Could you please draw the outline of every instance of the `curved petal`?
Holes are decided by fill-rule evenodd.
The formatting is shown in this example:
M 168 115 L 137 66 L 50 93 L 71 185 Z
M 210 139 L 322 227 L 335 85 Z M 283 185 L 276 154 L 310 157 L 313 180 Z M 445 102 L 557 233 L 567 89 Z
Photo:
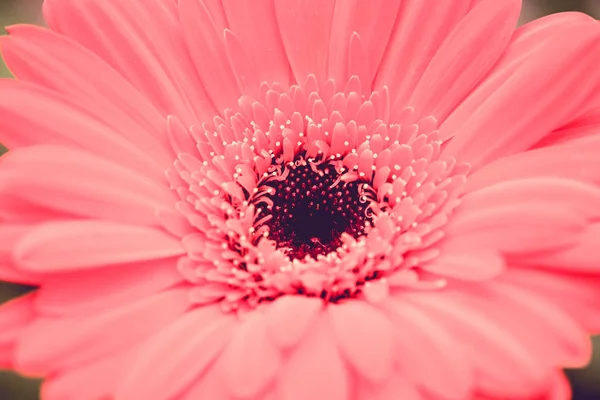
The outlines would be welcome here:
M 174 161 L 169 158 L 154 158 L 157 154 L 139 147 L 97 119 L 75 101 L 63 95 L 35 85 L 12 80 L 0 80 L 0 141 L 9 148 L 28 146 L 39 144 L 57 144 L 77 147 L 122 165 L 127 166 L 159 181 L 164 181 L 164 169 Z
M 35 314 L 33 304 L 35 297 L 35 293 L 31 293 L 2 304 L 0 308 L 0 368 L 14 368 L 14 354 L 17 343 L 23 333 L 35 318 Z
M 597 68 L 597 55 L 600 50 L 600 26 L 582 24 L 565 32 L 554 40 L 540 44 L 520 64 L 514 63 L 514 68 L 507 78 L 500 78 L 508 70 L 499 66 L 488 77 L 449 117 L 440 127 L 440 134 L 443 139 L 452 138 L 445 148 L 444 153 L 471 164 L 474 169 L 497 158 L 528 149 L 553 130 L 567 122 L 572 116 L 585 111 L 585 102 L 600 81 L 600 72 Z
M 600 333 L 600 310 L 597 305 L 600 300 L 600 277 L 594 276 L 569 273 L 545 271 L 525 264 L 526 269 L 519 266 L 509 269 L 507 274 L 502 277 L 503 281 L 533 292 L 546 298 L 564 310 L 586 329 L 593 333 Z
M 230 338 L 236 325 L 235 318 L 231 315 L 223 314 L 218 305 L 214 305 L 193 310 L 178 318 L 143 345 L 130 366 L 130 370 L 117 391 L 116 399 L 123 400 L 137 398 L 172 399 L 184 390 L 205 371 L 219 354 Z M 140 387 L 140 381 L 145 383 Z M 155 367 L 160 364 L 160 368 Z
M 208 4 L 218 2 L 203 2 L 196 0 L 179 0 L 179 17 L 188 50 L 198 75 L 202 80 L 211 99 L 219 111 L 236 106 L 238 98 L 243 94 L 238 86 L 236 77 L 227 55 L 224 40 L 224 31 L 226 27 L 219 24 L 218 14 L 212 13 Z
M 301 340 L 303 336 L 315 321 L 324 306 L 324 302 L 318 298 L 309 298 L 302 296 L 284 296 L 275 300 L 268 308 L 266 313 L 268 318 L 267 322 L 270 336 L 276 345 L 284 349 L 293 347 Z
M 400 295 L 382 306 L 387 312 L 394 324 L 396 341 L 396 357 L 400 372 L 412 383 L 434 395 L 458 399 L 467 398 L 474 380 L 472 367 L 466 357 L 464 349 L 457 345 L 456 339 L 452 337 L 446 328 L 423 310 L 403 300 Z
M 394 344 L 393 327 L 387 316 L 375 308 L 359 300 L 355 300 L 337 304 L 333 304 L 328 307 L 328 313 L 335 336 L 339 347 L 345 357 L 362 376 L 374 382 L 386 381 L 392 373 L 394 362 Z
M 290 68 L 280 35 L 275 13 L 274 2 L 270 0 L 262 0 L 250 2 L 240 2 L 236 0 L 223 0 L 223 6 L 230 28 L 239 38 L 243 47 L 246 51 L 257 71 L 257 83 L 264 82 L 270 83 L 277 82 L 285 88 L 290 84 Z
M 39 284 L 44 278 L 36 274 L 23 271 L 16 268 L 13 258 L 13 248 L 21 239 L 25 235 L 31 230 L 31 226 L 27 225 L 19 225 L 4 222 L 0 224 L 0 280 L 10 282 L 25 284 Z
M 36 312 L 43 316 L 50 317 L 66 317 L 83 316 L 99 312 L 147 297 L 160 292 L 183 282 L 183 278 L 176 267 L 177 259 L 170 258 L 156 261 L 122 265 L 107 269 L 106 268 L 55 274 L 46 277 L 43 285 L 36 291 L 35 304 Z
M 195 111 L 211 110 L 212 105 L 207 99 L 202 86 L 195 75 L 176 23 L 176 4 L 158 0 L 139 1 L 135 0 L 124 2 L 116 0 L 103 1 L 101 5 L 95 0 L 46 0 L 46 10 L 52 16 L 52 20 L 59 28 L 60 32 L 76 40 L 105 60 L 128 80 L 141 92 L 152 101 L 165 117 L 171 114 L 177 115 L 189 125 L 208 115 L 195 115 Z M 202 107 L 193 107 L 192 102 L 201 103 Z M 161 11 L 155 12 L 158 7 Z
M 411 96 L 425 69 L 438 49 L 449 34 L 473 6 L 473 0 L 457 0 L 440 2 L 434 7 L 422 0 L 404 0 L 401 4 L 398 16 L 374 83 L 374 89 L 380 89 L 386 86 L 390 88 L 390 98 L 392 109 L 400 111 L 408 105 Z
M 282 364 L 282 357 L 280 351 L 270 339 L 267 333 L 267 324 L 265 315 L 259 311 L 255 311 L 244 320 L 222 355 L 221 372 L 228 392 L 235 398 L 242 398 L 246 399 L 255 398 L 273 381 Z
M 319 83 L 323 83 L 327 78 L 329 48 L 331 29 L 334 12 L 334 1 L 328 0 L 303 0 L 291 2 L 284 0 L 274 0 L 276 16 L 285 50 L 297 83 L 304 83 L 308 75 L 314 75 Z
M 43 383 L 41 389 L 41 398 L 45 400 L 97 400 L 111 397 L 124 372 L 123 367 L 126 363 L 133 355 L 138 346 L 130 350 L 125 351 L 106 357 L 102 357 L 91 363 L 83 365 L 61 372 L 46 379 Z
M 129 348 L 166 326 L 171 324 L 191 306 L 185 289 L 178 289 L 152 295 L 125 304 L 119 307 L 114 307 L 97 314 L 67 318 L 38 318 L 20 335 L 16 351 L 15 366 L 21 371 L 37 374 L 44 374 L 95 360 Z
M 297 346 L 289 357 L 281 373 L 279 381 L 279 399 L 284 400 L 300 400 L 321 398 L 331 400 L 347 400 L 351 392 L 351 384 L 347 366 L 339 354 L 327 316 L 323 313 L 319 320 L 311 328 L 301 343 Z
M 401 0 L 349 0 L 347 1 L 336 1 L 331 27 L 331 39 L 329 44 L 328 77 L 339 83 L 345 83 L 352 76 L 352 70 L 350 54 L 350 42 L 353 35 L 359 37 L 366 52 L 365 57 L 358 62 L 365 63 L 370 75 L 361 78 L 361 84 L 366 93 L 370 93 L 373 81 L 382 59 L 398 14 Z
M 161 158 L 165 158 L 166 142 L 164 133 L 161 128 L 164 123 L 164 118 L 148 100 L 117 72 L 96 55 L 68 38 L 46 29 L 33 26 L 21 25 L 7 28 L 11 36 L 1 38 L 2 56 L 13 74 L 19 79 L 55 90 L 75 100 L 91 112 L 104 123 L 123 135 L 138 146 L 152 152 Z
M 539 393 L 545 387 L 547 380 L 547 367 L 542 360 L 535 358 L 533 353 L 504 327 L 488 315 L 445 292 L 431 293 L 422 293 L 413 292 L 403 294 L 402 299 L 420 308 L 432 318 L 436 319 L 452 336 L 461 339 L 457 343 L 463 350 L 467 358 L 474 367 L 477 378 L 474 384 L 478 387 L 490 392 L 501 398 L 518 398 L 525 397 Z
M 600 135 L 594 135 L 562 143 L 558 145 L 539 148 L 519 153 L 498 159 L 475 171 L 467 181 L 465 191 L 472 192 L 486 186 L 490 186 L 498 183 L 517 179 L 549 177 L 568 178 L 600 185 L 600 165 L 597 161 L 600 150 Z M 597 129 L 594 133 L 600 133 L 600 124 Z
M 124 263 L 159 259 L 182 255 L 184 251 L 180 241 L 161 230 L 157 229 L 127 225 L 99 220 L 69 220 L 42 224 L 34 228 L 17 243 L 14 249 L 15 261 L 19 267 L 29 271 L 49 273 L 100 267 L 111 265 L 115 266 Z
M 479 2 L 455 27 L 434 55 L 414 90 L 410 103 L 415 109 L 419 116 L 424 117 L 431 115 L 435 116 L 438 120 L 443 121 L 462 101 L 494 65 L 503 53 L 513 34 L 521 9 L 521 0 L 485 0 Z
M 40 145 L 13 150 L 3 157 L 0 170 L 0 202 L 3 206 L 0 215 L 14 219 L 18 219 L 23 209 L 19 203 L 16 211 L 10 207 L 15 204 L 13 197 L 22 200 L 29 204 L 55 211 L 64 216 L 76 216 L 105 219 L 139 225 L 157 225 L 159 221 L 156 214 L 159 209 L 172 209 L 177 200 L 174 195 L 165 184 L 153 180 L 137 172 L 81 150 L 60 146 Z M 10 201 L 6 204 L 3 200 L 5 194 Z

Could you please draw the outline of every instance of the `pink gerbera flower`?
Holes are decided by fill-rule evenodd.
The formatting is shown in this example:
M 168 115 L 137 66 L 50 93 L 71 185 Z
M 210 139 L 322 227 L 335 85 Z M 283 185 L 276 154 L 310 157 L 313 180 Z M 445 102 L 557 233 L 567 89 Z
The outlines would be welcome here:
M 585 14 L 558 14 L 515 29 L 520 10 L 519 0 L 212 0 L 45 0 L 44 12 L 51 29 L 15 25 L 2 40 L 2 55 L 18 80 L 0 81 L 0 140 L 11 149 L 0 164 L 0 278 L 40 287 L 0 308 L 0 364 L 24 374 L 45 377 L 43 400 L 262 400 L 567 399 L 571 395 L 559 368 L 585 365 L 590 355 L 589 333 L 600 329 L 600 130 L 600 25 Z

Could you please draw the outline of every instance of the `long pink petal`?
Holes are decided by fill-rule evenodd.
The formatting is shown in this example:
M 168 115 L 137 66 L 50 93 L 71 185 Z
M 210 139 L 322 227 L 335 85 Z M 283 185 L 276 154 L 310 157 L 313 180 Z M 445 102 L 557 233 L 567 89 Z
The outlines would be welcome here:
M 449 35 L 437 51 L 414 90 L 410 103 L 421 117 L 432 115 L 443 121 L 451 111 L 456 108 L 481 79 L 486 75 L 503 53 L 511 38 L 520 14 L 521 0 L 485 0 L 479 2 L 460 22 Z
M 39 318 L 26 329 L 19 338 L 15 362 L 18 369 L 27 373 L 42 374 L 87 362 L 124 350 L 146 339 L 165 326 L 172 323 L 191 306 L 186 291 L 182 289 L 159 293 L 118 307 L 114 307 L 101 313 L 69 318 Z
M 487 391 L 495 391 L 494 395 L 503 398 L 526 397 L 537 392 L 546 385 L 546 365 L 538 359 L 514 336 L 500 324 L 496 323 L 492 318 L 473 307 L 442 292 L 436 293 L 414 293 L 405 293 L 402 298 L 421 308 L 431 316 L 444 325 L 451 335 L 461 339 L 457 344 L 465 351 L 466 355 L 475 368 L 475 372 L 478 377 L 475 384 Z
M 17 343 L 24 331 L 35 318 L 33 303 L 36 294 L 29 294 L 24 296 L 14 299 L 4 304 L 0 307 L 0 368 L 14 368 L 14 354 Z
M 401 2 L 400 0 L 349 0 L 335 2 L 335 8 L 332 22 L 328 66 L 328 77 L 333 78 L 336 82 L 343 83 L 349 79 L 352 72 L 348 70 L 350 37 L 356 33 L 361 39 L 363 45 L 367 50 L 366 59 L 362 60 L 368 67 L 370 74 L 366 79 L 360 79 L 365 91 L 370 92 L 373 80 L 380 64 L 396 20 Z
M 257 70 L 259 82 L 277 82 L 285 86 L 290 83 L 290 68 L 280 35 L 275 13 L 274 2 L 270 0 L 262 0 L 250 2 L 241 2 L 234 0 L 223 0 L 223 7 L 229 23 L 229 28 L 238 36 Z
M 21 239 L 25 235 L 31 230 L 31 226 L 27 225 L 10 224 L 5 222 L 0 225 L 0 280 L 10 282 L 25 284 L 38 284 L 42 281 L 43 277 L 36 274 L 23 271 L 16 268 L 13 258 L 13 248 Z
M 394 361 L 394 338 L 392 325 L 388 318 L 385 314 L 364 302 L 355 300 L 342 303 L 338 305 L 334 304 L 328 307 L 328 313 L 338 346 L 345 357 L 363 377 L 375 382 L 385 381 L 392 373 Z
M 540 267 L 558 271 L 596 274 L 600 272 L 600 253 L 598 250 L 600 247 L 600 224 L 594 223 L 588 227 L 584 233 L 579 236 L 579 240 L 571 246 L 547 252 L 533 254 L 523 258 L 519 258 L 519 263 L 536 267 Z
M 275 0 L 275 10 L 278 24 L 285 50 L 296 82 L 303 83 L 309 75 L 314 75 L 320 84 L 327 79 L 328 58 L 330 38 L 334 9 L 334 2 L 326 0 L 300 0 L 292 2 L 284 0 Z
M 267 322 L 271 338 L 276 345 L 285 349 L 295 346 L 299 342 L 323 309 L 324 305 L 323 301 L 318 298 L 309 298 L 302 296 L 284 296 L 277 299 L 268 307 L 267 314 L 268 318 Z
M 182 255 L 184 251 L 180 242 L 162 230 L 128 225 L 99 220 L 70 220 L 42 224 L 33 229 L 16 244 L 14 251 L 15 261 L 19 267 L 29 271 L 46 272 L 56 272 L 100 267 L 108 265 L 118 265 L 124 263 L 159 259 Z
M 265 315 L 257 311 L 244 320 L 222 355 L 222 375 L 228 392 L 235 398 L 251 399 L 256 397 L 274 380 L 282 365 L 282 357 L 279 350 L 267 334 L 267 323 Z
M 600 165 L 597 154 L 600 150 L 600 135 L 595 134 L 600 132 L 600 126 L 593 130 L 594 135 L 566 142 L 553 146 L 534 149 L 498 159 L 474 172 L 467 181 L 466 191 L 470 192 L 486 186 L 490 186 L 496 183 L 517 179 L 547 177 L 570 178 L 596 184 L 600 184 Z
M 196 70 L 204 85 L 212 102 L 219 111 L 236 106 L 238 99 L 242 94 L 237 84 L 237 80 L 226 53 L 224 42 L 224 26 L 217 25 L 218 17 L 211 13 L 206 3 L 196 0 L 180 0 L 178 6 L 181 25 L 188 50 Z
M 99 218 L 139 225 L 155 225 L 159 223 L 156 212 L 162 209 L 171 209 L 176 202 L 175 196 L 166 185 L 149 178 L 132 169 L 126 168 L 87 152 L 67 147 L 42 145 L 17 149 L 8 153 L 3 159 L 0 171 L 0 195 L 9 194 L 31 204 L 47 209 L 54 210 L 63 215 Z M 0 212 L 4 217 L 12 213 L 16 217 L 21 213 L 20 209 L 12 211 L 10 206 L 15 203 L 11 200 Z
M 168 22 L 175 12 L 174 5 L 158 13 L 150 10 L 157 7 L 156 0 L 143 1 L 135 0 L 124 2 L 113 0 L 104 1 L 100 7 L 95 1 L 64 0 L 51 2 L 47 7 L 62 33 L 76 40 L 105 60 L 125 77 L 141 92 L 165 115 L 176 114 L 190 125 L 197 120 L 191 100 L 199 102 L 210 110 L 211 105 L 202 92 L 202 88 L 186 60 L 186 55 L 182 37 L 174 34 L 175 26 Z M 195 85 L 195 92 L 189 98 L 185 89 L 186 85 Z M 111 29 L 104 28 L 111 25 Z
M 217 305 L 200 308 L 189 312 L 177 319 L 142 346 L 139 353 L 130 366 L 128 374 L 124 379 L 117 392 L 116 399 L 146 398 L 167 399 L 174 398 L 198 378 L 220 353 L 233 333 L 236 325 L 234 316 L 223 314 Z M 147 383 L 140 388 L 139 381 L 144 381 Z
M 279 383 L 279 399 L 284 400 L 301 400 L 312 399 L 347 400 L 351 392 L 351 383 L 346 363 L 342 359 L 337 347 L 326 315 L 321 315 L 320 320 L 312 326 L 306 337 L 293 351 L 281 372 Z
M 28 146 L 38 144 L 58 144 L 75 146 L 122 165 L 127 166 L 158 180 L 164 180 L 164 169 L 173 163 L 170 159 L 155 159 L 152 153 L 148 153 L 94 117 L 86 108 L 82 107 L 73 99 L 35 85 L 12 80 L 0 80 L 0 141 L 9 148 Z
M 472 7 L 473 0 L 457 0 L 449 2 L 440 2 L 434 7 L 421 0 L 404 0 L 401 4 L 400 11 L 374 84 L 376 90 L 388 85 L 390 92 L 390 98 L 393 110 L 401 110 L 408 105 L 409 100 L 426 67 L 446 37 L 469 11 Z
M 177 259 L 169 259 L 116 266 L 115 268 L 68 272 L 47 276 L 44 281 L 44 285 L 37 290 L 35 301 L 36 311 L 41 315 L 49 317 L 87 315 L 116 307 L 159 292 L 183 282 L 183 278 L 176 268 Z
M 600 280 L 599 276 L 581 275 L 566 273 L 545 271 L 533 266 L 517 264 L 502 277 L 502 281 L 532 292 L 542 296 L 551 301 L 573 318 L 587 330 L 593 333 L 600 333 L 600 309 L 596 306 L 600 300 Z
M 134 143 L 163 157 L 165 150 L 161 145 L 166 144 L 165 136 L 161 128 L 164 118 L 149 101 L 126 80 L 102 59 L 82 46 L 66 37 L 39 27 L 22 25 L 8 28 L 11 35 L 2 39 L 2 55 L 14 75 L 21 80 L 31 82 L 62 93 L 83 105 L 106 124 L 125 136 Z
M 460 399 L 467 398 L 470 392 L 474 377 L 471 364 L 466 358 L 464 349 L 457 344 L 458 340 L 452 336 L 448 330 L 432 316 L 428 315 L 427 311 L 402 300 L 400 296 L 382 305 L 395 325 L 396 350 L 395 354 L 400 371 L 409 381 L 418 386 L 437 396 Z
M 600 28 L 583 24 L 566 32 L 555 40 L 539 45 L 520 65 L 516 65 L 510 75 L 504 81 L 501 76 L 507 70 L 498 67 L 450 116 L 440 127 L 441 138 L 453 137 L 444 150 L 444 154 L 454 156 L 476 168 L 497 158 L 525 150 L 535 144 L 545 135 L 564 124 L 576 113 L 585 111 L 585 102 L 600 80 L 600 72 L 596 67 L 595 53 L 600 50 Z
M 76 368 L 69 369 L 50 377 L 43 382 L 40 395 L 43 400 L 95 400 L 107 398 L 113 394 L 117 385 L 124 373 L 124 367 L 126 363 L 135 353 L 139 346 L 132 348 L 107 357 L 103 357 L 88 364 L 80 365 Z

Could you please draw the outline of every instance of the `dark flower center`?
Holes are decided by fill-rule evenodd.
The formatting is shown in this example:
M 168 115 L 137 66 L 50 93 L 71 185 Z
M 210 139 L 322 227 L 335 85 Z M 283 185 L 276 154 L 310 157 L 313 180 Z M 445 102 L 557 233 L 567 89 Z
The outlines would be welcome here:
M 268 215 L 272 217 L 264 223 L 268 228 L 268 237 L 277 243 L 277 247 L 283 250 L 290 259 L 303 259 L 307 256 L 314 258 L 331 253 L 343 245 L 342 235 L 345 233 L 355 238 L 365 234 L 365 229 L 370 226 L 372 221 L 368 209 L 372 190 L 367 183 L 356 181 L 347 183 L 340 180 L 340 174 L 332 164 L 325 163 L 317 164 L 310 162 L 298 165 L 290 163 L 279 179 L 273 179 L 266 182 L 268 197 L 273 201 L 272 205 L 259 205 L 261 216 Z

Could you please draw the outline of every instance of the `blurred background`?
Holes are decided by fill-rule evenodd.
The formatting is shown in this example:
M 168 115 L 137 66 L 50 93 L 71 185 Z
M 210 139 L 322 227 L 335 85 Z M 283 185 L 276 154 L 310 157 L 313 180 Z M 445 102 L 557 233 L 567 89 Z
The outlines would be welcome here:
M 581 11 L 600 19 L 600 0 L 524 0 L 524 6 L 521 21 L 523 23 L 547 14 L 564 11 L 573 10 Z M 573 400 L 600 400 L 600 337 L 595 340 L 596 353 L 590 367 L 584 370 L 568 371 L 574 392 Z M 42 0 L 0 0 L 0 35 L 5 33 L 4 26 L 16 23 L 23 23 L 44 24 L 40 13 Z M 0 371 L 0 400 L 38 400 L 39 382 L 23 378 L 7 372 Z M 0 303 L 26 292 L 29 288 L 11 285 L 0 282 Z M 11 75 L 0 59 L 0 77 L 8 77 Z M 4 150 L 0 146 L 0 153 Z

